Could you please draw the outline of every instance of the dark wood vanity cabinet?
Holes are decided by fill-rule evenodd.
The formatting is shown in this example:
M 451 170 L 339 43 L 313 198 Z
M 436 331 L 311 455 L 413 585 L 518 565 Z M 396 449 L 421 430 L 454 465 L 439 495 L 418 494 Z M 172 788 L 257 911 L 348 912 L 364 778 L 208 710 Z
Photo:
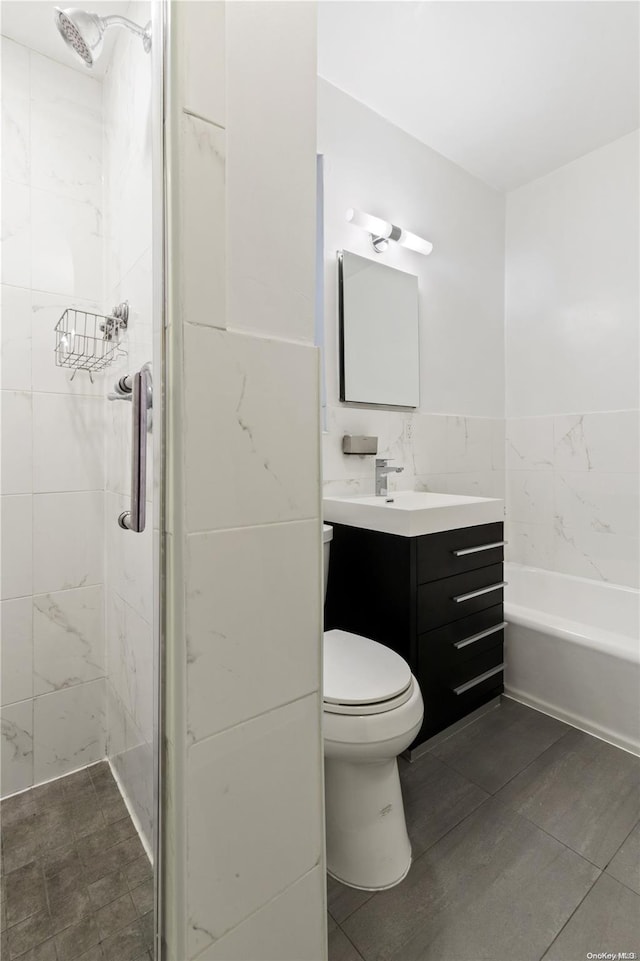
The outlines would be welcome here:
M 416 537 L 407 537 L 371 531 L 330 522 L 333 528 L 325 616 L 325 629 L 339 628 L 367 636 L 392 648 L 407 660 L 421 687 L 425 707 L 424 722 L 412 749 L 499 695 L 503 689 L 503 524 L 493 523 Z

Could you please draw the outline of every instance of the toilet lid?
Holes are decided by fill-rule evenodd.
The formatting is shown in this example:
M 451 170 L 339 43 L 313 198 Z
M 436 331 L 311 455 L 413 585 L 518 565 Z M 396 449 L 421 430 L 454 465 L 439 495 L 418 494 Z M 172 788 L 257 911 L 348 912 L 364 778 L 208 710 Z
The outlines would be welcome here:
M 331 630 L 324 633 L 324 702 L 330 704 L 355 705 L 374 704 L 394 699 L 408 690 L 411 684 L 411 672 L 409 666 L 401 656 L 383 645 L 370 639 L 341 630 Z

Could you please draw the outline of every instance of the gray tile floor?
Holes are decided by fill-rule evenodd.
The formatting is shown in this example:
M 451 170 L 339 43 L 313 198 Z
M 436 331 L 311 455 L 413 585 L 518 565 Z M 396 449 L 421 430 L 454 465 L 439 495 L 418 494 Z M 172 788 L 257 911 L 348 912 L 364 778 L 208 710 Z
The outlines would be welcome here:
M 328 880 L 329 961 L 585 961 L 589 952 L 635 952 L 640 959 L 640 759 L 515 702 L 504 698 L 501 706 L 447 739 L 413 764 L 400 761 L 406 816 L 415 859 L 407 879 L 396 888 L 372 895 Z
M 106 761 L 3 801 L 0 805 L 1 861 L 1 958 L 6 961 L 151 961 L 153 938 L 153 888 L 152 869 Z

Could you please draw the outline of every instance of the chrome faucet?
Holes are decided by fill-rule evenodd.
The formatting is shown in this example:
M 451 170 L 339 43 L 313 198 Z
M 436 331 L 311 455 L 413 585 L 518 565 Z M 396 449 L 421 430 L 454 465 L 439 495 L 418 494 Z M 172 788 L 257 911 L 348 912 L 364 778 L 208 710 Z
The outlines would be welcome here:
M 384 458 L 377 458 L 375 462 L 375 492 L 376 496 L 387 496 L 388 490 L 388 486 L 387 475 L 391 473 L 400 473 L 405 469 L 401 467 L 395 467 L 389 466 L 389 460 Z

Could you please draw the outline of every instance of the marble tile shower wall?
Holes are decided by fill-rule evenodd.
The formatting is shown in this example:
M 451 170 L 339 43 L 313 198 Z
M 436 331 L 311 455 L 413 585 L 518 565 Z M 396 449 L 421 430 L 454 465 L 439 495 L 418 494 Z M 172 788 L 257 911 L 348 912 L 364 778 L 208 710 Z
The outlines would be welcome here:
M 637 534 L 640 527 L 639 468 L 640 414 L 636 409 L 538 417 L 508 418 L 507 423 L 507 534 L 509 559 L 528 565 L 640 588 L 640 545 Z
M 2 37 L 3 178 L 2 279 L 2 792 L 5 796 L 103 758 L 105 745 L 105 670 L 103 604 L 104 378 L 96 376 L 94 385 L 82 371 L 70 382 L 68 372 L 55 367 L 53 328 L 66 306 L 100 311 L 103 291 L 102 166 L 102 90 L 98 82 Z
M 106 406 L 105 579 L 106 605 L 106 675 L 107 753 L 148 848 L 151 844 L 153 815 L 153 536 L 152 532 L 153 442 L 149 434 L 147 457 L 147 527 L 141 535 L 120 529 L 116 522 L 120 513 L 130 507 L 131 407 L 128 403 L 108 402 Z M 108 305 L 129 301 L 129 326 L 126 337 L 127 355 L 109 370 L 109 383 L 152 360 L 152 187 L 150 123 L 151 119 L 151 59 L 143 51 L 138 37 L 121 31 L 104 80 L 104 118 L 106 297 Z M 141 24 L 151 18 L 149 2 L 132 3 L 128 15 Z
M 639 406 L 640 402 L 639 331 L 639 192 L 640 134 L 636 130 L 507 195 L 505 296 L 506 385 L 509 558 L 514 561 L 563 573 L 636 587 L 640 586 Z

